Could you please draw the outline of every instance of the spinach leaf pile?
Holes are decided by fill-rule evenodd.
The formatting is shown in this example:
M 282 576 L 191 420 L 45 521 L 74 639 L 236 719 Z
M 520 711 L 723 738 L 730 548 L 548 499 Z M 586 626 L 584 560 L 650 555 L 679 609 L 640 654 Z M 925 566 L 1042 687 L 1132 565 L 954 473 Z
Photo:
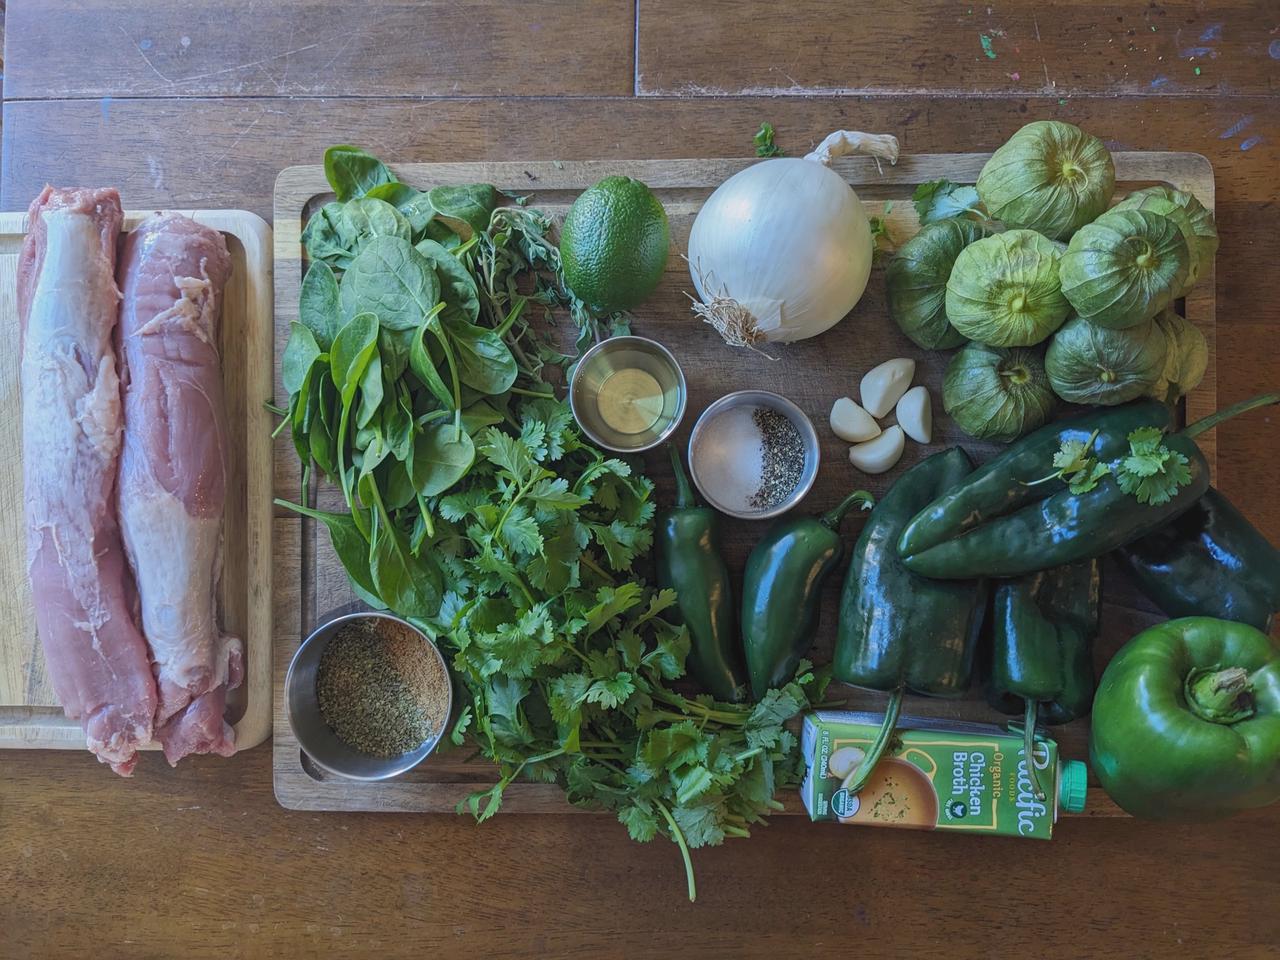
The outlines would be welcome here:
M 826 679 L 802 663 L 796 678 L 753 705 L 731 705 L 677 691 L 689 648 L 688 632 L 667 616 L 676 595 L 648 587 L 640 569 L 653 539 L 653 484 L 626 462 L 585 443 L 547 375 L 573 360 L 530 326 L 530 305 L 569 314 L 578 325 L 578 350 L 606 330 L 625 329 L 625 317 L 597 318 L 565 289 L 549 217 L 482 184 L 419 190 L 397 181 L 390 169 L 358 148 L 340 145 L 327 151 L 325 168 L 337 199 L 312 216 L 302 237 L 310 262 L 281 367 L 290 402 L 283 418 L 305 472 L 300 503 L 279 502 L 324 525 L 359 597 L 408 618 L 442 644 L 468 697 L 450 737 L 457 745 L 469 736 L 499 769 L 498 781 L 459 805 L 482 821 L 498 810 L 506 788 L 518 777 L 559 784 L 572 804 L 612 810 L 637 841 L 665 835 L 680 846 L 691 896 L 695 894 L 689 849 L 744 835 L 779 805 L 774 792 L 797 782 L 803 771 L 795 736 L 783 723 L 821 698 Z M 343 491 L 344 511 L 319 510 L 308 501 L 312 469 Z

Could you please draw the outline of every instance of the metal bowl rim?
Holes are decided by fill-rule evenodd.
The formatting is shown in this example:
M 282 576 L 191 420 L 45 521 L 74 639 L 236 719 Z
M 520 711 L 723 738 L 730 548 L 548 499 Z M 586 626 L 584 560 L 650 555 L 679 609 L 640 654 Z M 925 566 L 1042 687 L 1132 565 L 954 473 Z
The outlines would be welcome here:
M 695 422 L 690 434 L 686 452 L 691 477 L 698 490 L 716 510 L 738 519 L 753 520 L 772 519 L 788 511 L 800 503 L 813 487 L 821 464 L 820 442 L 812 420 L 795 402 L 780 394 L 762 389 L 744 389 L 725 394 L 706 407 Z M 813 452 L 814 468 L 796 487 L 790 496 L 778 504 L 766 510 L 745 512 L 729 508 L 705 490 L 699 481 L 694 452 L 695 442 L 707 423 L 726 409 L 747 404 L 756 401 L 755 405 L 767 405 L 782 409 L 797 426 L 804 440 L 806 452 Z
M 679 426 L 687 409 L 688 389 L 682 367 L 669 348 L 657 340 L 632 334 L 606 338 L 590 347 L 575 364 L 573 374 L 568 385 L 568 395 L 571 411 L 578 426 L 593 443 L 610 451 L 627 454 L 645 452 L 666 442 Z M 652 349 L 661 354 L 674 372 L 677 382 L 678 405 L 668 426 L 652 441 L 641 446 L 625 447 L 615 446 L 597 436 L 579 417 L 575 387 L 587 363 L 608 347 L 624 346 L 628 342 Z
M 299 646 L 290 661 L 285 680 L 286 713 L 291 732 L 310 761 L 326 772 L 345 779 L 363 782 L 377 782 L 394 778 L 408 772 L 426 760 L 435 750 L 447 731 L 453 707 L 453 683 L 447 662 L 437 644 L 420 629 L 405 619 L 386 611 L 351 611 L 332 618 L 315 627 Z M 421 755 L 407 764 L 390 768 L 385 772 L 374 775 L 360 775 L 341 770 L 321 760 L 303 746 L 294 721 L 294 701 L 291 695 L 294 670 L 304 651 L 323 632 L 342 623 L 367 618 L 377 618 L 401 624 L 414 631 L 435 654 L 448 680 L 445 720 L 438 733 L 421 744 L 416 750 L 402 756 L 410 756 L 421 751 Z M 389 758 L 385 762 L 389 764 L 400 758 Z M 318 697 L 315 709 L 319 712 Z M 371 757 L 376 761 L 384 758 Z

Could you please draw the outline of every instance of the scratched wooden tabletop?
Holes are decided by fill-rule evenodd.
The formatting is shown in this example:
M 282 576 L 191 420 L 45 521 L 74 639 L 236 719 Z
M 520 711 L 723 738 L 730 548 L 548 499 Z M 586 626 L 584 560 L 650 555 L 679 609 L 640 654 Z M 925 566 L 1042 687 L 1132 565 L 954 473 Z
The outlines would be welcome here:
M 797 152 L 838 126 L 897 133 L 906 152 L 990 151 L 1029 118 L 1065 118 L 1121 149 L 1201 151 L 1215 165 L 1221 248 L 1217 268 L 1219 387 L 1224 404 L 1278 383 L 1280 335 L 1280 11 L 1273 0 L 1152 0 L 850 3 L 837 0 L 598 0 L 508 3 L 501 0 L 229 0 L 202 4 L 168 0 L 10 0 L 6 23 L 1 201 L 5 210 L 23 209 L 45 181 L 119 185 L 127 207 L 244 207 L 270 218 L 273 180 L 282 166 L 316 161 L 330 142 L 358 142 L 390 161 L 743 156 L 761 119 L 776 124 L 779 142 Z M 193 758 L 174 771 L 150 755 L 126 783 L 78 752 L 0 753 L 0 957 L 272 957 L 317 956 L 741 957 L 870 956 L 1258 957 L 1280 954 L 1280 806 L 1212 826 L 1070 819 L 1049 843 L 815 826 L 793 817 L 696 857 L 701 897 L 689 905 L 671 844 L 634 845 L 610 817 L 504 816 L 480 826 L 454 816 L 307 815 L 279 809 L 272 794 L 269 745 L 228 760 Z M 1275 495 L 1280 417 L 1255 416 L 1222 429 L 1219 486 L 1279 542 L 1280 498 Z

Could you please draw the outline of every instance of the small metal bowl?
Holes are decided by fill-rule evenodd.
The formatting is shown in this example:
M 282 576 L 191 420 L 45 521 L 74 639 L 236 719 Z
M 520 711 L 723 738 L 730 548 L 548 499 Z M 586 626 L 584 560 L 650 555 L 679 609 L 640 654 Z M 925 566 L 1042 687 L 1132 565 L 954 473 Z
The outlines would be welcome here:
M 820 460 L 819 439 L 810 418 L 792 401 L 770 391 L 744 390 L 728 394 L 708 406 L 697 420 L 690 435 L 688 457 L 690 473 L 695 484 L 707 502 L 722 513 L 744 519 L 768 519 L 786 512 L 802 500 L 814 485 Z M 760 486 L 759 468 L 752 466 L 759 456 L 756 439 L 744 440 L 751 411 L 760 407 L 772 409 L 786 416 L 799 432 L 805 448 L 805 459 L 800 478 L 792 492 L 782 501 L 768 508 L 752 508 L 748 499 Z
M 327 724 L 320 710 L 316 688 L 317 673 L 323 652 L 341 627 L 351 622 L 366 619 L 381 619 L 402 625 L 417 634 L 438 660 L 445 675 L 449 676 L 446 662 L 434 643 L 411 624 L 388 613 L 365 611 L 338 616 L 314 630 L 299 647 L 290 664 L 286 679 L 286 704 L 290 726 L 301 748 L 316 765 L 329 773 L 355 780 L 378 781 L 395 777 L 415 767 L 434 750 L 448 726 L 452 705 L 452 686 L 449 687 L 449 701 L 440 730 L 414 750 L 394 758 L 380 758 L 361 752 L 343 742 Z
M 686 384 L 681 368 L 670 351 L 658 342 L 639 336 L 619 336 L 602 341 L 587 351 L 577 363 L 570 383 L 569 400 L 574 417 L 586 435 L 597 445 L 616 452 L 637 453 L 659 445 L 673 433 L 684 415 L 687 396 Z M 607 408 L 600 400 L 612 390 L 616 393 L 616 405 Z M 637 393 L 657 399 L 650 404 L 625 399 Z

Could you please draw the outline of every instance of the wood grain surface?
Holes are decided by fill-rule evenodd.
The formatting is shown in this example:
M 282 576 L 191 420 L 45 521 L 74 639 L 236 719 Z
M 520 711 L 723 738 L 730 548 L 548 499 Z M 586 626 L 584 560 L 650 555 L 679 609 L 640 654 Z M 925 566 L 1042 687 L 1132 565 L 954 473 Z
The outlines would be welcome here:
M 235 727 L 238 744 L 254 747 L 269 735 L 272 721 L 272 590 L 272 513 L 269 502 L 272 480 L 271 419 L 263 404 L 272 394 L 272 232 L 263 219 L 247 211 L 182 210 L 195 219 L 224 233 L 234 268 L 223 295 L 220 349 L 229 429 L 227 496 L 223 537 L 223 571 L 218 600 L 223 628 L 245 641 L 245 682 L 228 696 L 228 718 Z M 20 352 L 13 350 L 0 357 L 0 449 L 16 451 L 0 464 L 0 581 L 8 586 L 0 603 L 0 748 L 50 748 L 84 750 L 84 736 L 79 722 L 68 719 L 58 705 L 34 623 L 33 601 L 27 579 L 26 534 L 22 504 Z M 0 213 L 0 327 L 15 340 L 20 329 L 15 300 L 17 257 L 26 228 L 26 214 Z M 124 230 L 132 230 L 149 212 L 125 211 Z
M 118 183 L 129 206 L 245 207 L 269 217 L 275 174 L 288 164 L 315 163 L 329 142 L 360 142 L 392 161 L 741 156 L 761 119 L 772 120 L 786 149 L 801 153 L 833 127 L 893 130 L 909 152 L 990 151 L 1027 119 L 1056 116 L 1082 124 L 1118 148 L 1203 152 L 1217 176 L 1220 402 L 1275 386 L 1280 324 L 1278 195 L 1280 24 L 1272 3 L 1040 3 L 1024 0 L 973 6 L 935 2 L 858 5 L 856 21 L 833 5 L 796 4 L 782 21 L 764 3 L 630 4 L 614 19 L 593 14 L 597 3 L 425 4 L 450 24 L 446 35 L 397 19 L 394 4 L 371 2 L 348 12 L 354 47 L 396 61 L 386 69 L 372 56 L 326 65 L 342 40 L 264 64 L 273 81 L 244 65 L 279 52 L 348 30 L 320 22 L 343 4 L 245 3 L 222 23 L 204 3 L 10 3 L 4 93 L 29 98 L 4 104 L 0 206 L 21 210 L 45 180 Z M 1280 955 L 1280 808 L 1205 826 L 1071 819 L 1049 843 L 838 828 L 782 817 L 749 840 L 695 853 L 700 899 L 688 905 L 670 844 L 634 845 L 608 817 L 511 815 L 479 826 L 453 815 L 315 814 L 282 810 L 273 797 L 271 749 L 264 745 L 230 761 L 197 757 L 171 772 L 159 757 L 144 758 L 132 783 L 118 781 L 78 752 L 0 753 L 0 957 L 420 957 L 795 957 L 826 956 L 1272 957 Z M 1262 414 L 1220 430 L 1219 484 L 1274 540 L 1280 540 L 1280 501 L 1273 495 L 1280 417 Z M 155 61 L 174 80 L 216 73 L 167 92 L 119 30 L 143 41 L 154 22 L 157 57 L 189 35 L 201 65 Z M 513 35 L 558 13 L 560 36 L 471 58 L 478 36 Z M 1023 42 L 1028 23 L 1055 46 L 1044 59 L 1058 85 L 1041 94 L 1040 62 Z M 1179 53 L 1195 45 L 1215 48 L 1194 62 Z M 806 96 L 740 96 L 754 87 Z M 1148 11 L 1158 32 L 1138 43 Z M 419 99 L 466 90 L 471 99 Z

